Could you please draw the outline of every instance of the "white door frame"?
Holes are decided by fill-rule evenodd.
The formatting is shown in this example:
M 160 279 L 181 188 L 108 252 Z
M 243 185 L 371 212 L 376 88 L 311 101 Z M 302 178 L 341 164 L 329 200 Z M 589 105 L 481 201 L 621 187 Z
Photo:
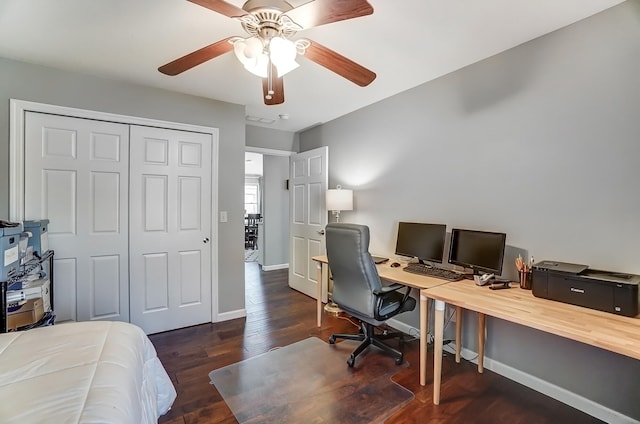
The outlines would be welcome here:
M 274 156 L 289 157 L 295 154 L 295 152 L 282 150 L 255 147 L 251 146 L 246 146 L 245 149 L 246 152 L 261 153 L 259 154 Z
M 211 259 L 212 311 L 211 322 L 217 322 L 218 318 L 218 227 L 217 223 L 218 209 L 218 164 L 219 142 L 219 129 L 210 127 L 122 115 L 109 113 L 13 99 L 10 99 L 9 178 L 9 220 L 14 221 L 23 221 L 25 214 L 24 207 L 25 203 L 24 192 L 25 187 L 24 174 L 25 142 L 25 113 L 29 111 L 120 123 L 164 128 L 204 133 L 212 135 L 212 156 L 211 171 L 212 175 L 211 220 L 212 243 L 211 248 Z

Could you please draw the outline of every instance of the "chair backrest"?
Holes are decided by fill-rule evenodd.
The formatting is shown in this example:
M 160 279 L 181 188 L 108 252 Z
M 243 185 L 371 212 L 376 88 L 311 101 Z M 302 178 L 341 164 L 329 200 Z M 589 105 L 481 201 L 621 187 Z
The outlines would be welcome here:
M 381 288 L 381 282 L 375 264 L 368 251 L 369 245 L 369 228 L 363 225 L 344 223 L 329 223 L 326 228 L 326 247 L 329 266 L 333 279 L 333 291 L 332 298 L 335 303 L 347 312 L 359 314 L 370 318 L 374 318 L 375 298 L 373 291 Z
M 258 222 L 261 218 L 261 214 L 248 214 L 247 217 L 247 225 L 253 227 L 257 227 Z

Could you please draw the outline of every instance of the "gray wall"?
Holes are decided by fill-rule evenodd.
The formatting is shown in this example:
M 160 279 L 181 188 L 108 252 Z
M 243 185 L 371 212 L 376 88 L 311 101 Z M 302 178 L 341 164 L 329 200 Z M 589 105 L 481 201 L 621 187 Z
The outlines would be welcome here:
M 286 188 L 286 181 L 289 177 L 289 157 L 264 155 L 263 159 L 264 177 L 264 194 L 263 198 L 264 222 L 264 255 L 262 265 L 267 267 L 288 264 L 289 260 L 289 192 Z
M 246 146 L 296 152 L 298 151 L 298 135 L 291 132 L 273 129 L 248 125 L 246 128 Z
M 218 239 L 219 247 L 218 261 L 219 313 L 235 311 L 244 309 L 243 217 L 243 194 L 245 127 L 244 107 L 193 96 L 184 95 L 162 90 L 33 65 L 0 58 L 0 150 L 0 217 L 8 218 L 9 116 L 9 98 L 126 115 L 220 128 L 218 177 L 219 183 L 218 203 L 220 210 L 228 211 L 229 222 L 218 224 L 219 234 L 213 236 Z
M 340 215 L 345 220 L 371 226 L 371 252 L 393 254 L 398 221 L 441 222 L 456 227 L 507 232 L 507 243 L 542 259 L 584 263 L 596 268 L 640 274 L 640 218 L 640 191 L 637 186 L 640 176 L 640 80 L 640 0 L 631 0 L 605 12 L 301 134 L 299 143 L 302 151 L 325 145 L 329 146 L 330 187 L 339 184 L 354 190 L 355 210 Z M 500 321 L 489 319 L 487 356 L 639 420 L 640 404 L 637 400 L 640 384 L 640 361 Z M 465 318 L 465 346 L 474 349 L 475 319 Z M 404 318 L 417 326 L 416 315 Z M 505 267 L 512 267 L 513 261 L 505 261 Z

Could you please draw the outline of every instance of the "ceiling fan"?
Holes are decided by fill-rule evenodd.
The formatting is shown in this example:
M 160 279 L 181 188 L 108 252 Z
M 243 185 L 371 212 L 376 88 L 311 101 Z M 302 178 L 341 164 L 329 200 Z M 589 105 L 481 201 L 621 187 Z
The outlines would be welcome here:
M 284 92 L 283 75 L 297 67 L 296 56 L 301 55 L 362 87 L 369 85 L 376 77 L 375 73 L 330 49 L 308 39 L 290 40 L 298 31 L 338 21 L 351 19 L 372 14 L 374 8 L 365 0 L 312 0 L 295 8 L 285 0 L 249 0 L 240 8 L 223 0 L 187 0 L 191 2 L 240 21 L 243 28 L 250 36 L 245 38 L 234 36 L 226 38 L 181 57 L 158 68 L 161 73 L 172 76 L 177 75 L 207 61 L 233 50 L 237 57 L 247 70 L 261 77 L 265 104 L 269 106 L 284 103 Z

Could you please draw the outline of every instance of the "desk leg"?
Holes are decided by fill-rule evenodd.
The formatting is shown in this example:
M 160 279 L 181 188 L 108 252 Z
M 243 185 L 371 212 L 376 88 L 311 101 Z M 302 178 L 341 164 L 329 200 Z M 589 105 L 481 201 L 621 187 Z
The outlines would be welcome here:
M 478 372 L 483 374 L 483 366 L 485 343 L 485 328 L 486 318 L 485 314 L 478 313 Z
M 434 383 L 433 402 L 437 406 L 440 401 L 440 391 L 442 366 L 444 319 L 445 303 L 440 300 L 435 300 L 434 325 L 434 374 L 433 379 Z
M 424 295 L 420 294 L 420 299 L 420 383 L 422 386 L 426 385 L 426 375 L 428 338 L 428 298 Z
M 462 340 L 461 335 L 462 331 L 462 327 L 463 309 L 459 305 L 456 309 L 456 355 L 455 357 L 456 363 L 460 363 L 461 358 Z
M 322 323 L 322 312 L 323 308 L 322 301 L 323 269 L 324 265 L 318 262 L 317 267 L 317 326 L 320 327 Z

